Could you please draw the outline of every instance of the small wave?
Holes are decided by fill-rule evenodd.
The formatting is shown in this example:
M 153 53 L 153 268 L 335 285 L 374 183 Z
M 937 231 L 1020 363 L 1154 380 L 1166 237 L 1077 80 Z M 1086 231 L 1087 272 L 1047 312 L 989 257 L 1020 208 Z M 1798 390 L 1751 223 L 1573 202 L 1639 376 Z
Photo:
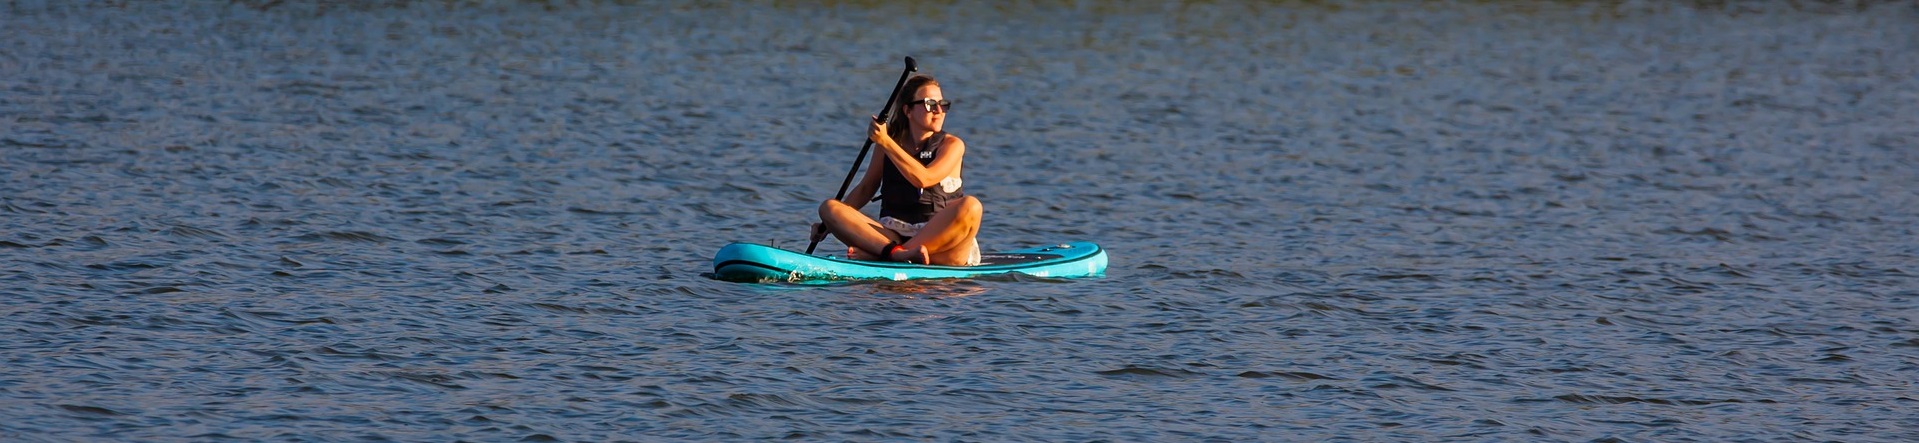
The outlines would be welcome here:
M 129 293 L 150 295 L 172 293 L 179 292 L 183 292 L 184 290 L 174 286 L 156 286 L 132 291 Z
M 464 390 L 468 387 L 454 381 L 454 377 L 443 374 L 433 373 L 401 371 L 386 371 L 377 373 L 397 380 L 412 382 L 440 389 L 455 390 Z
M 397 240 L 397 239 L 365 231 L 330 231 L 326 232 L 312 233 L 294 237 L 297 240 L 311 242 L 324 242 L 339 241 L 352 242 L 383 243 Z
M 176 225 L 164 231 L 170 235 L 183 238 L 206 240 L 221 240 L 229 237 L 229 235 L 213 230 L 182 225 Z
M 1179 369 L 1147 367 L 1129 365 L 1116 369 L 1098 371 L 1094 372 L 1099 375 L 1113 377 L 1183 378 L 1204 375 L 1201 373 Z
M 1309 372 L 1297 371 L 1246 371 L 1238 374 L 1238 377 L 1259 379 L 1268 378 L 1280 378 L 1298 381 L 1323 380 L 1341 380 L 1338 378 Z
M 1651 397 L 1625 396 L 1590 394 L 1566 394 L 1553 397 L 1549 400 L 1577 404 L 1617 404 L 1640 403 L 1676 406 L 1701 406 L 1732 403 L 1759 403 L 1766 404 L 1777 403 L 1776 401 L 1763 399 L 1759 400 L 1728 399 L 1708 400 L 1674 399 Z M 1533 401 L 1547 401 L 1545 400 L 1529 400 Z
M 0 138 L 0 144 L 9 147 L 34 148 L 55 149 L 66 148 L 70 145 L 63 141 L 48 139 L 34 139 Z M 46 163 L 72 163 L 69 161 L 47 161 Z
M 244 321 L 250 324 L 266 326 L 285 327 L 319 324 L 333 325 L 339 322 L 329 317 L 299 318 L 288 318 L 288 314 L 269 312 L 262 312 L 232 309 L 222 309 L 223 313 L 232 318 Z
M 625 216 L 636 215 L 638 213 L 627 211 L 619 211 L 592 209 L 577 207 L 568 207 L 566 211 L 573 213 L 587 215 Z
M 352 346 L 343 344 L 340 347 L 349 349 L 342 349 L 331 346 L 321 346 L 314 349 L 314 354 L 323 356 L 342 357 L 353 359 L 359 359 L 379 361 L 402 361 L 407 359 L 404 357 L 367 350 L 351 350 Z
M 612 315 L 636 315 L 640 313 L 621 309 L 609 307 L 578 307 L 552 303 L 540 302 L 528 303 L 527 306 L 541 310 L 565 314 L 589 314 Z
M 138 412 L 131 413 L 123 412 L 103 407 L 86 405 L 59 404 L 54 406 L 65 411 L 87 416 L 108 417 L 117 417 L 131 415 L 138 415 Z
M 1448 387 L 1400 375 L 1390 375 L 1378 380 L 1369 386 L 1372 389 L 1394 389 L 1405 388 L 1428 391 L 1444 391 L 1449 392 L 1455 390 Z
M 467 242 L 455 239 L 434 237 L 417 240 L 414 242 L 421 244 L 440 246 L 455 246 L 466 245 L 469 243 Z

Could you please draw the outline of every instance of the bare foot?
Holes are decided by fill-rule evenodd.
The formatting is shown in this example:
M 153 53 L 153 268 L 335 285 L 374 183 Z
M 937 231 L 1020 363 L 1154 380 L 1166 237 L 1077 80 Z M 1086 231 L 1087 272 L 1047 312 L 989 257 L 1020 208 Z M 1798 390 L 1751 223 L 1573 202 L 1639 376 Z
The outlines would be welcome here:
M 896 248 L 889 252 L 888 258 L 896 261 L 920 264 L 929 264 L 929 255 L 924 245 L 912 248 Z
M 847 257 L 852 260 L 875 261 L 885 260 L 885 258 L 867 252 L 857 247 L 852 247 L 848 246 Z

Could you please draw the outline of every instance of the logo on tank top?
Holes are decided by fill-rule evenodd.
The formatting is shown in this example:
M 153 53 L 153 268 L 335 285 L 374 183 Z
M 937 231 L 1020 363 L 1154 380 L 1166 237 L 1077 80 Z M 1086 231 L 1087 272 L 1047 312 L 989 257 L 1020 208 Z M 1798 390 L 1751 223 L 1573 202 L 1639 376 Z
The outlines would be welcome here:
M 919 159 L 924 160 L 933 158 L 934 154 L 933 148 L 936 142 L 942 140 L 944 133 L 936 133 L 931 137 L 919 144 L 919 149 L 917 155 Z

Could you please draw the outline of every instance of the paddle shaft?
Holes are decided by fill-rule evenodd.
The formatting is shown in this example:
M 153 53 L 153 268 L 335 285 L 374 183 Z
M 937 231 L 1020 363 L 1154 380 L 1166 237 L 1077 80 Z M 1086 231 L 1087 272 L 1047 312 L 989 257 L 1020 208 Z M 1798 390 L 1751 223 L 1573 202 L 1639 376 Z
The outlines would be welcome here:
M 897 98 L 901 89 L 912 74 L 917 71 L 916 61 L 908 55 L 905 59 L 905 67 L 886 103 L 885 108 L 879 113 L 878 118 L 882 123 L 889 120 Z M 843 201 L 848 190 L 862 163 L 873 145 L 873 141 L 869 138 L 865 142 L 838 190 L 835 199 Z M 809 255 L 814 252 L 820 240 L 811 240 L 805 254 Z

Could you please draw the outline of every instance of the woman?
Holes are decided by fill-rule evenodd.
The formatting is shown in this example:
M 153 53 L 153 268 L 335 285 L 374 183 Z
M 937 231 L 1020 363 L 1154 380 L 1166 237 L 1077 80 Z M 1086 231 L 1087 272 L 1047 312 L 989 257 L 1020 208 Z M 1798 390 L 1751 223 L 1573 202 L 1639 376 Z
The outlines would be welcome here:
M 857 186 L 842 200 L 827 200 L 818 207 L 822 222 L 813 226 L 813 241 L 819 241 L 828 233 L 849 246 L 848 257 L 863 260 L 887 260 L 968 267 L 980 263 L 980 253 L 976 237 L 983 209 L 978 199 L 964 194 L 961 175 L 965 144 L 957 137 L 942 131 L 951 102 L 944 98 L 940 85 L 932 76 L 918 75 L 909 79 L 894 102 L 900 104 L 890 122 L 880 122 L 876 116 L 869 124 L 868 134 L 881 154 L 874 156 Z M 879 192 L 881 217 L 876 221 L 859 210 L 874 197 Z

